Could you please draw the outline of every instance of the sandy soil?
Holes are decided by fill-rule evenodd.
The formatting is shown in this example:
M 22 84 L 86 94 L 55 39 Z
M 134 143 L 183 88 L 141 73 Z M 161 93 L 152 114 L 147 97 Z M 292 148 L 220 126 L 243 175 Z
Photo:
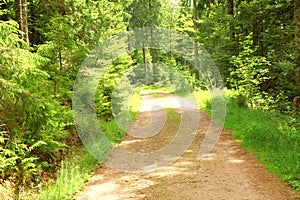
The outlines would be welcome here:
M 242 148 L 239 143 L 232 138 L 228 131 L 223 130 L 217 144 L 211 152 L 203 159 L 198 159 L 199 151 L 204 138 L 210 123 L 210 117 L 202 111 L 189 110 L 200 115 L 200 123 L 192 143 L 180 158 L 175 162 L 168 166 L 149 173 L 128 173 L 115 170 L 106 166 L 95 170 L 95 174 L 86 185 L 85 189 L 77 195 L 74 199 L 79 200 L 173 200 L 281 200 L 291 200 L 300 199 L 300 195 L 283 182 L 275 175 L 269 172 L 264 168 L 263 164 L 259 163 L 253 155 Z M 167 124 L 161 129 L 159 133 L 150 138 L 138 139 L 128 134 L 118 146 L 121 149 L 133 152 L 151 152 L 160 149 L 170 142 L 174 138 L 180 124 L 169 121 L 164 118 Z M 136 123 L 142 126 L 149 124 L 150 118 L 149 109 L 146 108 L 138 115 Z M 157 101 L 158 96 L 150 98 L 148 94 L 144 94 L 144 104 L 149 106 L 153 101 Z M 169 102 L 171 97 L 168 95 L 164 97 L 159 97 Z M 174 112 L 181 116 L 182 110 L 178 109 Z M 162 114 L 156 113 L 155 117 L 165 116 Z M 158 110 L 152 112 L 160 112 Z

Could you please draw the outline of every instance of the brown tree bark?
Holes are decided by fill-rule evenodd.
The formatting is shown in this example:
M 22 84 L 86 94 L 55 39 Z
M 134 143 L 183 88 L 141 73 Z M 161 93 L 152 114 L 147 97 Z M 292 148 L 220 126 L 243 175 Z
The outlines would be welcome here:
M 146 49 L 144 45 L 144 41 L 142 45 L 143 59 L 144 69 L 145 79 L 145 83 L 147 84 L 149 83 L 148 74 L 148 68 L 146 56 Z
M 195 72 L 195 76 L 196 80 L 199 80 L 200 76 L 199 69 L 200 71 L 199 60 L 198 43 L 197 44 L 196 38 L 195 38 L 194 47 L 194 57 L 195 55 L 194 63 L 194 67 L 196 68 Z M 197 34 L 198 28 L 197 19 L 198 21 L 197 4 L 197 0 L 193 0 L 193 23 L 195 34 L 196 37 Z
M 156 82 L 157 82 L 157 77 L 156 60 L 156 52 L 154 48 L 152 48 L 150 50 L 150 51 L 152 62 L 151 60 L 152 64 L 153 76 L 153 81 Z M 154 42 L 153 28 L 151 26 L 150 33 L 151 43 L 152 47 L 154 46 L 154 44 L 155 40 Z M 149 0 L 149 8 L 151 14 L 153 11 L 153 0 Z M 155 21 L 154 24 L 156 24 Z
M 20 31 L 22 31 L 23 32 L 22 39 L 29 45 L 28 25 L 27 10 L 27 0 L 15 0 L 15 5 L 16 21 L 18 22 Z

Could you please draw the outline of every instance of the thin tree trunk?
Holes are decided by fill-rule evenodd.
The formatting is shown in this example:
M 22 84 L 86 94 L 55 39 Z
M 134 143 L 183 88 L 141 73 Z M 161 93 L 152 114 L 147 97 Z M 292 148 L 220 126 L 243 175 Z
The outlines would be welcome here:
M 153 48 L 151 48 L 150 51 L 151 56 L 152 60 L 152 64 L 153 76 L 153 81 L 156 82 L 157 82 L 157 75 L 156 60 L 156 52 L 154 48 Z M 153 47 L 154 43 L 153 36 L 153 31 L 151 27 L 151 39 L 152 47 Z
M 296 77 L 296 82 L 297 86 L 300 86 L 300 0 L 294 0 L 294 13 L 295 29 L 295 33 L 296 51 L 296 58 L 295 60 L 297 72 Z
M 132 35 L 128 34 L 128 51 L 130 56 L 132 57 L 131 43 L 131 36 Z
M 62 53 L 63 47 L 60 45 L 62 45 L 62 41 L 59 40 L 58 52 L 59 66 L 58 70 L 55 71 L 54 84 L 54 96 L 58 95 L 57 94 L 58 86 L 58 82 L 56 78 L 56 77 L 60 70 L 63 70 L 63 51 Z M 59 13 L 62 17 L 66 15 L 66 7 L 65 0 L 59 0 Z
M 16 20 L 18 22 L 19 26 L 19 28 L 23 33 L 22 39 L 29 45 L 29 41 L 28 26 L 27 9 L 27 0 L 15 0 L 15 4 Z
M 151 47 L 150 51 L 152 62 L 153 78 L 154 83 L 155 82 L 157 81 L 157 76 L 156 61 L 156 53 L 154 47 L 153 49 L 154 43 L 153 27 L 152 29 L 151 27 L 150 32 L 151 43 L 152 49 Z M 153 4 L 152 0 L 149 0 L 149 9 L 152 14 L 153 11 Z
M 23 22 L 22 15 L 23 17 L 22 12 L 22 8 L 21 10 L 22 4 L 22 0 L 15 0 L 15 9 L 16 21 L 17 21 L 19 25 L 19 28 L 22 32 L 23 30 Z
M 149 81 L 148 78 L 148 67 L 146 57 L 146 50 L 143 42 L 142 52 L 143 54 L 143 58 L 144 70 L 145 78 L 145 82 L 147 85 Z
M 252 28 L 253 36 L 252 41 L 253 39 L 253 45 L 256 46 L 259 44 L 259 19 L 255 16 L 253 19 L 252 24 Z
M 233 17 L 234 15 L 234 0 L 227 0 L 227 13 Z M 230 27 L 230 37 L 232 41 L 235 39 L 235 29 L 233 24 L 231 22 Z
M 29 39 L 28 24 L 27 8 L 27 0 L 22 0 L 22 13 L 23 17 L 22 18 L 23 20 L 24 34 L 23 38 L 25 42 L 29 45 Z
M 198 80 L 199 80 L 199 74 L 200 66 L 198 65 L 199 61 L 198 58 L 199 60 L 198 44 L 196 40 L 197 31 L 198 27 L 197 22 L 198 17 L 197 10 L 197 1 L 195 0 L 193 0 L 193 24 L 195 33 L 194 52 L 194 57 L 195 55 L 194 62 L 194 67 L 196 68 L 195 73 L 195 79 Z

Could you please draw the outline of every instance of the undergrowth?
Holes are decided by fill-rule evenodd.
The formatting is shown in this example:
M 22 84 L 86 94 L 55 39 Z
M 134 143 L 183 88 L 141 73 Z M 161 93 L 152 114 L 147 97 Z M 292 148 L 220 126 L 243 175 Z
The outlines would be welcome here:
M 61 163 L 57 178 L 54 183 L 48 183 L 40 189 L 39 200 L 67 200 L 72 199 L 73 195 L 81 189 L 89 177 L 93 174 L 92 170 L 103 165 L 99 161 L 84 148 L 79 148 L 77 147 L 72 149 L 69 156 L 64 160 Z M 118 143 L 122 140 L 125 135 L 125 132 L 119 128 L 118 124 L 113 120 L 109 121 L 101 120 L 100 118 L 100 125 L 106 136 L 112 143 Z M 138 113 L 140 108 L 141 98 L 137 90 L 131 97 L 129 103 L 129 114 L 132 119 L 134 119 Z
M 227 105 L 226 118 L 224 127 L 230 130 L 231 134 L 248 150 L 254 153 L 258 159 L 260 161 L 264 163 L 267 169 L 276 174 L 283 180 L 288 182 L 292 186 L 298 190 L 300 190 L 300 129 L 299 122 L 297 125 L 297 120 L 292 118 L 291 115 L 281 113 L 274 111 L 265 111 L 258 109 L 252 109 L 244 105 L 239 101 L 228 94 L 227 101 Z M 209 113 L 211 113 L 211 99 L 209 93 L 201 91 L 196 93 L 199 100 L 199 107 Z
M 236 139 L 240 140 L 242 145 L 255 154 L 259 160 L 265 163 L 267 169 L 277 174 L 280 178 L 289 182 L 294 187 L 300 191 L 300 128 L 292 124 L 289 117 L 282 114 L 260 111 L 262 110 L 255 110 L 247 108 L 241 108 L 230 106 L 227 111 L 227 115 L 224 127 L 230 129 L 232 134 Z
M 74 194 L 80 191 L 89 177 L 93 175 L 92 170 L 98 167 L 102 167 L 102 163 L 91 154 L 83 147 L 74 147 L 71 151 L 69 156 L 61 162 L 59 171 L 55 181 L 51 184 L 49 181 L 41 188 L 38 200 L 71 200 Z M 101 127 L 104 132 L 109 140 L 114 143 L 117 143 L 121 141 L 125 134 L 118 126 L 113 120 L 108 122 L 102 122 Z M 102 159 L 99 160 L 105 160 L 104 158 Z
M 92 169 L 101 166 L 98 160 L 83 148 L 77 148 L 79 147 L 73 149 L 68 158 L 61 162 L 60 170 L 58 171 L 58 175 L 56 180 L 54 184 L 50 184 L 45 186 L 41 188 L 40 193 L 38 199 L 41 200 L 67 200 L 72 199 L 73 194 L 82 188 L 82 187 L 87 180 L 92 174 Z

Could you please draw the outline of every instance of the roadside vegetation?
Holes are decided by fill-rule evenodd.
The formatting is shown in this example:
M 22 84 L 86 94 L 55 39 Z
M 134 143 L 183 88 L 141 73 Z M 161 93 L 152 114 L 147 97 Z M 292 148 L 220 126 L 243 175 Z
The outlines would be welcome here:
M 127 84 L 145 85 L 145 89 L 151 89 L 152 85 L 163 87 L 172 87 L 172 93 L 184 96 L 193 90 L 198 91 L 201 101 L 199 106 L 209 112 L 212 102 L 219 99 L 209 100 L 204 91 L 225 86 L 231 91 L 227 96 L 228 107 L 225 125 L 244 146 L 254 152 L 261 161 L 265 162 L 267 167 L 278 174 L 299 190 L 299 173 L 300 63 L 300 0 L 253 0 L 249 1 L 181 0 L 176 1 L 164 0 L 52 0 L 5 0 L 0 2 L 0 199 L 4 200 L 34 198 L 53 198 L 66 198 L 81 187 L 93 168 L 99 166 L 83 147 L 74 123 L 73 100 L 80 102 L 94 111 L 101 126 L 112 143 L 121 141 L 125 133 L 114 120 L 116 113 L 123 109 L 122 104 L 126 99 Z M 100 44 L 106 44 L 109 38 L 115 37 L 120 33 L 146 27 L 159 27 L 165 30 L 173 30 L 195 40 L 186 45 L 171 32 L 165 36 L 170 43 L 164 49 L 150 48 L 142 41 L 135 41 L 133 36 L 126 38 L 126 54 L 110 60 L 98 81 L 96 93 L 93 97 L 86 88 L 94 87 L 86 83 L 77 96 L 73 99 L 74 83 L 78 74 L 85 76 L 85 71 L 79 71 L 87 56 Z M 138 110 L 140 97 L 138 88 L 131 98 L 129 116 L 133 120 Z M 206 67 L 210 63 L 215 63 L 220 76 L 218 81 Z M 157 37 L 152 29 L 147 37 L 154 47 Z M 116 93 L 120 94 L 116 102 L 117 110 L 113 110 L 112 100 Z M 118 83 L 126 75 L 128 79 L 126 84 Z M 175 46 L 182 50 L 182 55 L 176 55 Z M 114 52 L 120 47 L 109 46 Z M 82 181 L 75 181 L 82 175 Z M 96 97 L 94 102 L 88 101 Z M 66 183 L 70 187 L 62 187 Z
M 60 164 L 59 171 L 57 171 L 57 175 L 52 181 L 47 181 L 45 185 L 42 185 L 39 191 L 38 199 L 41 200 L 55 199 L 59 200 L 63 199 L 67 200 L 69 199 L 71 200 L 73 195 L 75 195 L 83 188 L 84 184 L 93 174 L 93 170 L 97 168 L 102 166 L 102 163 L 97 159 L 89 152 L 84 147 L 75 147 L 71 149 L 68 155 Z M 122 130 L 114 120 L 108 121 L 100 121 L 99 122 L 103 131 L 108 139 L 113 143 L 118 143 L 122 140 L 126 133 Z M 139 112 L 141 97 L 137 89 L 132 95 L 130 99 L 128 107 L 129 109 L 128 111 L 133 120 Z
M 300 191 L 300 121 L 293 117 L 292 113 L 290 112 L 283 113 L 276 110 L 272 110 L 266 105 L 256 105 L 254 108 L 247 105 L 246 98 L 242 96 L 238 93 L 233 91 L 227 91 L 227 108 L 224 128 L 228 129 L 235 138 L 238 141 L 248 150 L 255 154 L 259 161 L 263 162 L 268 170 L 278 175 L 282 180 L 286 181 L 295 188 Z M 211 104 L 212 100 L 210 94 L 204 91 L 196 92 L 199 102 L 199 107 L 209 113 L 211 113 Z

